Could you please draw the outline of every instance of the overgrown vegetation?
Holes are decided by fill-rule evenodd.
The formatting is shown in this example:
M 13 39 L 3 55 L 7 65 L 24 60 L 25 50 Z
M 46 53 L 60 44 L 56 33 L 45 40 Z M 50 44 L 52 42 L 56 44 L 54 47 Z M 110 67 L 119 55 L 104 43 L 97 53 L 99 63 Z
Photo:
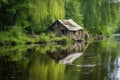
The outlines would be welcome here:
M 113 0 L 98 0 L 100 1 L 94 0 L 89 0 L 91 1 L 83 0 L 85 1 L 81 3 L 83 7 L 82 8 L 83 18 L 84 16 L 83 21 L 83 23 L 87 30 L 88 30 L 92 33 L 97 34 L 95 33 L 100 34 L 105 34 L 103 35 L 109 34 L 109 35 L 113 33 L 114 33 L 117 28 L 117 25 L 116 25 L 118 21 L 119 9 L 119 2 L 116 0 L 117 1 Z
M 1 31 L 0 34 L 1 37 L 0 38 L 1 42 L 3 42 L 3 44 L 7 42 L 14 42 L 18 44 L 19 44 L 23 43 L 21 44 L 26 43 L 51 43 L 51 42 L 55 43 L 57 41 L 62 41 L 66 43 L 71 41 L 70 40 L 67 36 L 66 38 L 66 36 L 58 37 L 53 33 L 45 34 L 47 33 L 41 33 L 37 35 L 34 35 L 34 37 L 30 35 L 25 35 L 27 34 L 23 33 L 24 31 L 20 29 L 23 29 L 18 26 L 16 26 L 11 29 L 12 30 L 6 31 Z
M 117 25 L 119 21 L 120 12 L 119 5 L 119 1 L 115 0 L 88 0 L 63 0 L 18 0 L 1 0 L 0 3 L 0 41 L 11 41 L 11 40 L 16 42 L 33 41 L 33 42 L 39 40 L 47 42 L 54 40 L 59 40 L 61 39 L 57 37 L 52 39 L 48 36 L 51 36 L 51 34 L 43 34 L 43 33 L 55 20 L 60 19 L 69 19 L 71 18 L 77 22 L 75 23 L 77 23 L 83 26 L 86 30 L 93 34 L 108 35 L 112 34 L 113 33 L 118 29 Z M 67 40 L 64 36 L 62 40 Z M 38 37 L 32 38 L 30 38 L 35 36 L 38 35 Z

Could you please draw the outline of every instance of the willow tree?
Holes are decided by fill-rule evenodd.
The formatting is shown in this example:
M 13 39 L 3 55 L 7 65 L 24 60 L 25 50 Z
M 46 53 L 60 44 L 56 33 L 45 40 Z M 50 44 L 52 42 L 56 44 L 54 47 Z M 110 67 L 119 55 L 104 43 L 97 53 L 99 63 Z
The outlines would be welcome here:
M 120 33 L 120 14 L 118 17 L 119 19 L 117 20 L 119 20 L 117 25 L 118 27 L 116 31 L 116 33 Z M 120 6 L 119 8 L 119 14 L 120 12 Z
M 120 3 L 116 0 L 117 1 L 113 0 L 88 0 L 90 1 L 86 0 L 78 0 L 82 2 L 81 4 L 82 6 L 83 19 L 84 17 L 83 22 L 83 23 L 86 28 L 93 33 L 108 34 L 110 34 L 114 32 L 116 28 L 117 19 L 118 13 L 119 15 L 118 10 L 118 6 L 119 8 L 118 3 Z
M 65 7 L 65 17 L 66 19 L 70 19 L 70 18 L 77 22 L 77 23 L 81 25 L 82 23 L 82 15 L 80 11 L 81 6 L 77 0 L 72 1 L 74 0 L 66 0 Z
M 32 23 L 33 21 L 32 25 L 33 24 L 31 28 L 35 30 L 38 29 L 36 30 L 42 31 L 46 29 L 47 27 L 45 26 L 48 26 L 47 23 L 55 21 L 57 19 L 65 18 L 64 17 L 64 0 L 59 1 L 61 0 L 29 0 L 29 5 L 30 9 L 29 7 L 29 13 L 31 20 Z

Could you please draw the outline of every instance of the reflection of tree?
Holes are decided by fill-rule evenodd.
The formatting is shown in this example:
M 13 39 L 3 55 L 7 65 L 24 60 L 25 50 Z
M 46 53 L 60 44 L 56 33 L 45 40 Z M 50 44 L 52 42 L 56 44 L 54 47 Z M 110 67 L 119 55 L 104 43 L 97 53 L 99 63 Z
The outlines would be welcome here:
M 116 56 L 118 55 L 118 51 L 120 48 L 117 43 L 116 39 L 114 37 L 110 37 L 109 39 L 102 41 L 101 45 L 102 49 L 105 49 L 101 52 L 103 53 L 101 54 L 103 58 L 102 61 L 104 65 L 104 66 L 106 69 L 108 73 L 107 75 L 110 79 L 111 77 L 111 72 L 113 72 L 114 64 L 113 66 Z M 113 78 L 113 80 L 114 80 L 114 79 Z
M 66 69 L 66 65 L 57 63 L 52 59 L 48 55 L 49 53 L 55 55 L 57 55 L 53 53 L 55 53 L 59 54 L 58 56 L 62 59 L 67 56 L 67 55 L 85 51 L 84 48 L 85 44 L 83 43 L 77 43 L 75 44 L 70 46 L 66 45 L 53 45 L 55 46 L 47 45 L 46 46 L 44 45 L 40 46 L 36 45 L 24 46 L 6 47 L 0 47 L 1 50 L 2 48 L 2 51 L 0 51 L 0 56 L 4 58 L 5 58 L 5 60 L 1 60 L 2 62 L 7 64 L 1 64 L 3 65 L 1 68 L 0 66 L 0 70 L 5 71 L 5 69 L 7 70 L 8 74 L 7 79 L 11 78 L 11 77 L 17 80 L 20 78 L 20 79 L 25 80 L 29 78 L 29 79 L 34 80 L 44 80 L 42 79 L 51 80 L 63 80 L 74 79 L 78 80 L 79 78 L 79 74 L 73 69 L 74 70 L 68 68 L 68 70 Z M 5 65 L 11 65 L 9 66 L 5 67 L 7 66 Z M 75 73 L 76 72 L 76 74 L 72 74 Z M 76 75 L 77 73 L 78 75 Z M 4 70 L 3 68 L 4 67 Z
M 43 55 L 39 55 L 39 57 L 36 57 L 38 58 L 32 60 L 32 62 L 29 67 L 30 73 L 29 75 L 31 80 L 64 80 L 64 75 L 65 65 L 59 64 L 58 64 L 53 60 L 46 55 L 47 56 Z
M 76 60 L 75 60 L 73 64 L 76 65 L 76 66 L 72 66 L 74 70 L 76 67 L 77 65 L 78 67 L 79 73 L 80 77 L 79 75 L 79 80 L 85 79 L 86 80 L 105 80 L 107 79 L 103 79 L 107 76 L 106 72 L 110 72 L 108 70 L 109 68 L 111 72 L 113 66 L 111 66 L 114 60 L 117 53 L 118 48 L 120 51 L 120 47 L 119 49 L 118 46 L 115 41 L 114 38 L 110 38 L 112 39 L 107 39 L 100 42 L 94 42 L 90 44 L 86 50 L 85 49 L 84 55 L 83 55 L 79 58 Z M 74 75 L 76 73 L 69 71 L 68 71 L 70 75 Z M 67 67 L 71 69 L 69 66 Z
M 101 52 L 100 43 L 91 43 L 88 47 L 84 53 L 84 55 L 77 59 L 74 63 L 77 67 L 78 65 L 78 69 L 80 70 L 79 76 L 80 74 L 79 79 L 79 80 L 83 80 L 81 79 L 88 80 L 104 80 L 102 79 L 104 75 L 104 71 L 106 70 L 101 70 L 101 69 L 100 65 L 102 61 L 100 60 L 102 59 L 101 56 Z
M 24 58 L 26 53 L 26 49 L 30 47 L 28 46 L 23 45 L 19 46 L 13 46 L 15 47 L 10 46 L 6 46 L 0 47 L 0 55 L 1 57 L 8 56 L 9 56 L 9 59 L 13 61 L 18 61 Z
M 59 48 L 64 50 L 65 49 L 69 46 L 67 45 L 53 45 L 55 46 L 47 45 L 39 45 L 41 46 L 37 45 L 29 45 L 31 46 L 23 45 L 20 45 L 16 46 L 6 46 L 0 47 L 0 56 L 3 56 L 1 57 L 5 56 L 9 56 L 12 61 L 18 61 L 25 57 L 27 53 L 38 52 L 41 54 L 47 54 L 47 52 L 53 52 L 57 50 Z
M 114 52 L 115 56 L 113 59 L 109 58 L 111 59 L 111 63 L 115 64 L 110 66 L 109 64 L 109 71 L 108 69 L 109 73 L 108 75 L 111 80 L 120 80 L 120 44 L 118 43 L 117 42 L 117 46 L 115 50 L 116 50 L 115 54 Z
M 120 80 L 120 57 L 119 57 L 117 58 L 116 59 L 114 65 L 114 69 L 110 75 L 110 78 L 113 80 Z
M 65 65 L 59 64 L 58 64 L 51 59 L 47 54 L 47 52 L 53 52 L 57 50 L 58 48 L 61 49 L 65 49 L 69 46 L 65 45 L 55 45 L 54 47 L 50 45 L 38 46 L 31 46 L 33 45 L 28 46 L 24 45 L 19 45 L 21 46 L 17 46 L 11 47 L 12 46 L 6 47 L 7 46 L 3 47 L 0 47 L 0 64 L 1 62 L 0 67 L 0 76 L 3 76 L 2 79 L 6 78 L 7 80 L 11 78 L 12 79 L 18 80 L 20 79 L 24 80 L 28 79 L 28 77 L 32 78 L 33 80 L 37 79 L 35 80 L 42 80 L 44 78 L 48 79 L 49 78 L 51 80 L 63 80 L 64 74 Z M 60 76 L 61 74 L 61 78 Z

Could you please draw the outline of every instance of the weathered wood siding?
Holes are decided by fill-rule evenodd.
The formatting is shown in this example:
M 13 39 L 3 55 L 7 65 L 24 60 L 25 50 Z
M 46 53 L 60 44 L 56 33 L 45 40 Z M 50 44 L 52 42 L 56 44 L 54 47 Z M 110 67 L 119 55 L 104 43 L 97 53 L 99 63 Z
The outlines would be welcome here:
M 84 47 L 84 43 L 76 43 L 73 45 L 72 43 L 68 49 L 68 52 L 73 53 L 78 52 L 82 52 Z
M 69 31 L 69 37 L 73 39 L 79 39 L 83 38 L 83 30 L 78 30 L 80 31 Z
M 56 22 L 49 30 L 49 31 L 54 33 L 58 36 L 61 37 L 59 36 L 65 35 L 69 37 L 71 39 L 82 39 L 83 37 L 83 30 L 73 31 L 71 31 L 69 30 L 60 23 L 58 22 Z

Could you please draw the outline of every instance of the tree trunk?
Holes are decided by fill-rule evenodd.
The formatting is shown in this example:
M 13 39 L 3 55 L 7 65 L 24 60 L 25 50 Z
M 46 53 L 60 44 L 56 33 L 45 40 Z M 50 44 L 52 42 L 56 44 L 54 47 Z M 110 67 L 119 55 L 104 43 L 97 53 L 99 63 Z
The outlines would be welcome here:
M 16 12 L 13 16 L 13 20 L 12 25 L 15 25 L 17 20 L 18 15 L 18 11 L 16 11 Z
M 0 22 L 0 31 L 2 31 L 2 19 Z
M 33 29 L 32 30 L 32 37 L 35 37 L 35 33 Z

